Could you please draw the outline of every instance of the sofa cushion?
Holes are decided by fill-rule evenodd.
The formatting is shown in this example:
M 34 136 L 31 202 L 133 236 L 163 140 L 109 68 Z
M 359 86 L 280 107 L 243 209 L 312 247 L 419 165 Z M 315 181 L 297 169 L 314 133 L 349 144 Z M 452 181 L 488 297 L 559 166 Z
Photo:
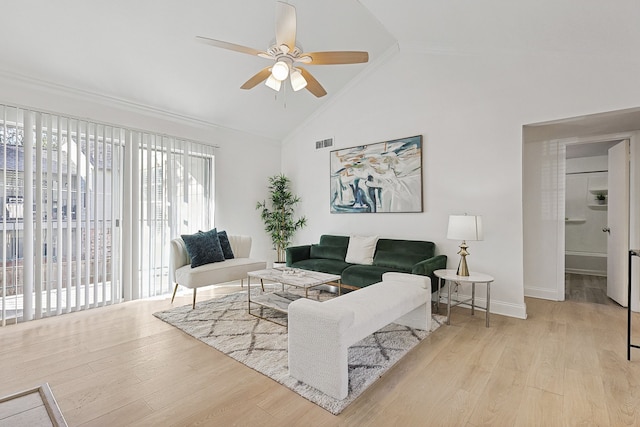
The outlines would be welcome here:
M 347 236 L 325 235 L 321 235 L 319 243 L 320 245 L 333 246 L 341 246 L 347 248 L 349 243 L 349 237 Z
M 424 255 L 424 259 L 432 258 L 435 254 L 435 243 L 428 241 L 405 240 L 397 239 L 378 239 L 377 251 L 392 251 L 398 253 Z
M 382 275 L 387 272 L 402 272 L 406 273 L 408 271 L 394 268 L 371 265 L 372 266 L 364 265 L 351 265 L 344 269 L 341 275 L 341 282 L 347 285 L 359 287 L 364 287 L 382 281 Z
M 223 254 L 225 259 L 234 259 L 234 254 L 228 237 L 226 231 L 220 231 L 219 233 L 218 231 L 218 236 Z
M 335 274 L 340 275 L 345 268 L 352 266 L 352 264 L 347 263 L 343 261 L 319 258 L 312 258 L 310 259 L 302 260 L 291 264 L 291 267 L 314 271 L 322 272 L 330 274 Z
M 373 265 L 377 265 L 377 266 L 394 268 L 410 272 L 415 264 L 426 259 L 424 255 L 412 254 L 390 251 L 378 250 L 375 255 L 373 262 Z
M 251 253 L 252 238 L 250 236 L 236 235 L 228 235 L 229 242 L 235 258 L 249 258 Z
M 196 288 L 209 285 L 228 282 L 242 279 L 247 277 L 248 272 L 264 269 L 266 266 L 266 262 L 248 258 L 235 258 L 221 262 L 212 263 L 193 268 L 188 265 L 178 268 L 175 272 L 175 281 L 182 286 L 189 288 Z
M 322 258 L 335 260 L 344 261 L 347 251 L 347 247 L 337 246 L 322 245 L 316 244 L 312 244 L 310 250 L 310 258 Z
M 376 249 L 376 245 L 378 240 L 378 236 L 350 236 L 345 261 L 349 263 L 358 264 L 369 265 L 373 264 L 373 257 Z
M 181 235 L 188 253 L 191 260 L 191 267 L 194 268 L 203 265 L 216 262 L 224 261 L 224 257 L 216 229 L 215 228 L 206 232 L 200 232 L 190 235 Z

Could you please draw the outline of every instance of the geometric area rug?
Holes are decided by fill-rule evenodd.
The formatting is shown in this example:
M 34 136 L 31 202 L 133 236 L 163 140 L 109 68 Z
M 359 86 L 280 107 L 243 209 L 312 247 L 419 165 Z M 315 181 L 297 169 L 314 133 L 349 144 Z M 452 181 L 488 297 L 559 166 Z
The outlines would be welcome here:
M 267 376 L 335 415 L 340 413 L 409 351 L 444 322 L 445 316 L 433 315 L 431 331 L 418 330 L 392 323 L 357 343 L 348 349 L 349 377 L 349 395 L 343 400 L 335 399 L 293 378 L 288 376 L 288 344 L 287 328 L 270 321 L 260 319 L 247 313 L 247 290 L 197 303 L 195 310 L 189 304 L 153 314 L 158 318 L 166 322 L 251 368 Z M 286 324 L 286 314 L 252 305 L 252 311 L 277 322 Z M 335 294 L 319 290 L 309 290 L 309 297 L 320 300 L 332 298 Z M 280 285 L 265 285 L 265 291 L 280 290 Z M 252 295 L 260 292 L 260 286 L 251 288 Z M 294 293 L 296 288 L 288 288 L 288 292 Z
M 38 387 L 20 392 L 4 397 L 0 397 L 0 426 L 25 427 L 34 427 L 47 426 L 62 427 L 67 425 L 48 384 L 47 382 Z

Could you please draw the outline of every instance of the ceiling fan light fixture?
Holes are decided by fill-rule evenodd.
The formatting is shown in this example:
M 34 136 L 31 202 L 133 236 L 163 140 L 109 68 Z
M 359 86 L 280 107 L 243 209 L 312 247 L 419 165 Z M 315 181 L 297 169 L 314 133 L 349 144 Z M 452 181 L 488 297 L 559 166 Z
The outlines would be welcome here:
M 285 0 L 276 2 L 275 36 L 275 42 L 271 42 L 270 47 L 265 51 L 224 41 L 198 36 L 198 40 L 216 47 L 270 60 L 270 64 L 251 77 L 239 88 L 244 89 L 251 89 L 263 82 L 274 91 L 279 91 L 283 82 L 289 77 L 294 92 L 305 88 L 317 98 L 325 96 L 327 92 L 312 74 L 302 67 L 296 68 L 297 64 L 329 65 L 344 64 L 357 64 L 369 62 L 369 52 L 359 51 L 321 51 L 305 53 L 302 47 L 296 43 L 297 23 L 296 8 Z
M 272 75 L 276 80 L 281 81 L 285 80 L 289 74 L 289 67 L 287 63 L 283 61 L 278 61 L 273 65 L 272 70 Z
M 272 89 L 276 91 L 279 91 L 281 86 L 281 81 L 276 79 L 273 75 L 270 75 L 267 79 L 265 83 L 265 85 Z
M 305 78 L 304 78 L 299 70 L 295 69 L 291 72 L 290 77 L 290 79 L 292 88 L 294 91 L 298 91 L 306 87 L 307 86 L 307 82 Z

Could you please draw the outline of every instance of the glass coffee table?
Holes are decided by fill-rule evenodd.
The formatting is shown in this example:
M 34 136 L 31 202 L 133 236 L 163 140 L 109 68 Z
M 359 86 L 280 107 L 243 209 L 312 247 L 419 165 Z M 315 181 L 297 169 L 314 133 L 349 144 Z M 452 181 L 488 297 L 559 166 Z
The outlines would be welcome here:
M 285 290 L 285 285 L 292 287 L 304 289 L 304 297 L 308 299 L 308 293 L 310 289 L 329 283 L 336 283 L 339 289 L 341 276 L 337 275 L 305 270 L 283 267 L 281 268 L 274 268 L 255 271 L 248 273 L 248 314 L 285 326 L 287 326 L 280 323 L 251 312 L 252 304 L 272 309 L 280 312 L 287 313 L 289 304 L 296 299 L 303 297 Z M 282 286 L 282 292 L 264 292 L 264 280 L 280 283 Z M 251 278 L 256 279 L 260 279 L 263 293 L 259 295 L 251 296 Z

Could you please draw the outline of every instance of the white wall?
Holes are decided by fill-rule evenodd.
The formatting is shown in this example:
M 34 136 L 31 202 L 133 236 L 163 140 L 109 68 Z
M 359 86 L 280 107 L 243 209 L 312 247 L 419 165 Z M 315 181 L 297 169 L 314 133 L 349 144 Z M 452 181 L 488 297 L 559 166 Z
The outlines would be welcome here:
M 215 225 L 232 233 L 253 236 L 252 256 L 270 260 L 274 258 L 271 244 L 255 207 L 256 202 L 265 198 L 267 194 L 267 177 L 280 172 L 280 143 L 269 139 L 174 116 L 117 100 L 100 97 L 38 82 L 21 80 L 11 76 L 0 75 L 0 103 L 20 106 L 103 122 L 191 139 L 218 146 L 215 159 L 216 192 L 215 197 Z
M 566 161 L 566 174 L 578 173 L 582 173 L 602 171 L 607 171 L 608 167 L 608 156 L 593 156 L 589 157 L 567 158 Z
M 304 198 L 300 211 L 309 218 L 309 226 L 296 235 L 296 243 L 314 243 L 322 233 L 352 233 L 433 240 L 439 252 L 449 256 L 449 268 L 457 264 L 457 242 L 445 239 L 448 214 L 465 213 L 482 215 L 485 228 L 485 241 L 470 243 L 470 269 L 492 274 L 496 279 L 492 288 L 492 312 L 524 318 L 527 314 L 524 299 L 523 239 L 530 230 L 523 230 L 522 154 L 522 128 L 524 124 L 634 106 L 640 102 L 640 87 L 635 83 L 640 64 L 633 63 L 612 67 L 587 57 L 573 58 L 563 55 L 527 57 L 514 54 L 498 56 L 432 54 L 413 50 L 399 53 L 365 76 L 349 90 L 334 97 L 329 106 L 287 138 L 283 147 L 283 171 L 292 178 L 295 190 Z M 331 136 L 335 137 L 334 149 L 416 135 L 424 136 L 424 213 L 415 214 L 329 214 L 329 150 L 315 150 L 314 141 Z M 542 214 L 555 206 L 541 205 L 543 199 L 530 208 Z M 540 269 L 554 271 L 554 264 L 538 264 Z

